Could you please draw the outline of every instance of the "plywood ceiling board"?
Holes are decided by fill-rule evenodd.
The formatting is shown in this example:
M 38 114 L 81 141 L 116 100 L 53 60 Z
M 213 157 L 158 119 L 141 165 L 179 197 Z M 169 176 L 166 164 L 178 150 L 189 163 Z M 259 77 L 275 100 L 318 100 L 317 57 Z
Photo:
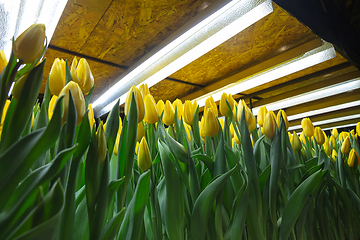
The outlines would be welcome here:
M 156 102 L 161 99 L 165 102 L 165 100 L 174 101 L 180 92 L 186 91 L 190 91 L 196 87 L 193 86 L 184 84 L 171 81 L 167 80 L 163 80 L 149 89 L 154 98 Z

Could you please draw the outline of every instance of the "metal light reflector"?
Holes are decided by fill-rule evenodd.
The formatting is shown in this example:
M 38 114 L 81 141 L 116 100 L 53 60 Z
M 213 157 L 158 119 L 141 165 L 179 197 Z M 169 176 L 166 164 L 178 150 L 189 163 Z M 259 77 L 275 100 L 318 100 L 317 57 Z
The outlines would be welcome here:
M 336 84 L 316 90 L 285 99 L 272 103 L 266 104 L 267 109 L 275 111 L 302 104 L 308 102 L 313 101 L 331 96 L 339 94 L 360 88 L 360 78 L 355 78 L 355 79 Z M 253 114 L 257 116 L 260 106 L 253 109 Z
M 193 61 L 227 40 L 267 15 L 273 11 L 271 0 L 239 0 L 232 1 L 210 15 L 201 20 L 194 26 L 190 28 L 185 26 L 189 30 L 180 29 L 162 43 L 164 47 L 155 53 L 147 55 L 126 72 L 120 76 L 118 82 L 107 91 L 94 102 L 93 107 L 98 116 L 107 113 L 113 106 L 120 97 L 120 104 L 125 102 L 127 91 L 134 85 L 139 85 L 143 83 L 147 83 L 148 87 L 152 86 Z M 207 15 L 206 10 L 211 11 L 212 4 L 208 9 L 204 10 L 203 16 Z M 179 36 L 169 43 L 169 39 L 175 38 L 174 34 Z
M 296 72 L 307 68 L 323 62 L 336 57 L 336 52 L 331 43 L 324 42 L 322 46 L 307 52 L 300 56 L 294 59 L 278 65 L 274 67 L 259 73 L 253 75 L 234 83 L 228 85 L 215 91 L 211 92 L 196 99 L 200 107 L 205 105 L 205 101 L 209 96 L 213 97 L 215 101 L 220 100 L 223 92 L 233 95 L 256 87 Z
M 30 26 L 35 23 L 41 23 L 45 24 L 46 30 L 46 35 L 49 43 L 52 37 L 58 22 L 68 0 L 0 0 L 0 9 L 1 13 L 0 24 L 0 31 L 1 35 L 0 42 L 0 49 L 3 49 L 8 58 L 10 55 L 12 44 L 11 40 L 13 36 L 17 37 Z

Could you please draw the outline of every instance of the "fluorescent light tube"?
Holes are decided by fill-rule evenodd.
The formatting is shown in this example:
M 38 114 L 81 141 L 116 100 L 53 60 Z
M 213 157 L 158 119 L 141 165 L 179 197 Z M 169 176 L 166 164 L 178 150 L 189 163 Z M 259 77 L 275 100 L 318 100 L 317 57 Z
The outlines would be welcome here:
M 267 109 L 275 111 L 278 110 L 283 109 L 294 106 L 324 98 L 335 95 L 339 94 L 360 88 L 360 78 L 355 78 L 355 79 L 336 84 L 312 91 L 302 94 L 277 101 L 272 103 L 266 104 Z M 252 109 L 253 114 L 257 116 L 260 106 Z
M 210 96 L 214 97 L 214 101 L 220 100 L 223 92 L 233 95 L 256 87 L 273 81 L 280 78 L 299 71 L 323 62 L 336 57 L 336 53 L 331 43 L 324 42 L 322 46 L 307 52 L 304 54 L 294 59 L 278 65 L 274 67 L 243 79 L 238 82 L 230 84 L 226 86 L 215 91 L 211 92 L 196 99 L 200 107 L 204 106 L 206 99 Z
M 150 87 L 177 71 L 222 43 L 235 35 L 273 11 L 271 0 L 236 0 L 229 3 L 201 21 L 190 29 L 186 31 L 178 29 L 185 32 L 177 38 L 152 55 L 147 55 L 130 69 L 120 76 L 119 81 L 92 104 L 97 116 L 107 113 L 111 109 L 120 96 L 120 104 L 124 103 L 127 92 L 133 85 L 139 85 L 145 82 Z M 209 8 L 213 7 L 210 4 Z M 173 39 L 173 36 L 168 37 Z
M 0 5 L 2 8 L 2 16 L 0 20 L 0 24 L 2 29 L 0 43 L 0 50 L 1 48 L 9 59 L 12 45 L 11 40 L 13 36 L 17 37 L 30 26 L 35 23 L 42 23 L 46 25 L 45 33 L 49 43 L 52 37 L 58 22 L 65 7 L 68 0 L 0 0 Z

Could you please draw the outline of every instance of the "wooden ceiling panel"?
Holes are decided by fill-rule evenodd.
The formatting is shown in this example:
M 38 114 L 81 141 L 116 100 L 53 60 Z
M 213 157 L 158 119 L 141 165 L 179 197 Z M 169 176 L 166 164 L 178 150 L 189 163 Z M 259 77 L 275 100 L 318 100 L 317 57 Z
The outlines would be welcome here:
M 190 85 L 179 83 L 172 81 L 167 80 L 163 80 L 149 89 L 154 98 L 156 102 L 161 99 L 165 102 L 165 100 L 168 100 L 172 102 L 177 98 L 179 92 L 188 91 L 192 91 L 195 87 Z

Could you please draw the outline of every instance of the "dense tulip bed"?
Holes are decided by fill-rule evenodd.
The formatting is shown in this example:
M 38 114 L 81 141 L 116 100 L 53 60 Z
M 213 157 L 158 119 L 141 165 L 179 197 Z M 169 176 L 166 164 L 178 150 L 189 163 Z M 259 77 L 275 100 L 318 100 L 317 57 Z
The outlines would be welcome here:
M 13 52 L 8 62 L 1 52 L 0 112 L 1 116 L 0 169 L 0 239 L 201 239 L 360 239 L 360 228 L 359 144 L 360 122 L 355 131 L 338 133 L 335 128 L 329 137 L 318 127 L 314 128 L 309 118 L 302 119 L 303 132 L 299 135 L 287 132 L 288 124 L 286 113 L 281 110 L 276 114 L 262 106 L 256 119 L 243 100 L 236 104 L 231 95 L 223 94 L 218 108 L 211 96 L 205 103 L 203 116 L 199 120 L 199 108 L 196 101 L 155 102 L 146 85 L 141 85 L 139 89 L 134 86 L 129 92 L 125 104 L 125 119 L 120 119 L 118 103 L 114 106 L 105 123 L 95 119 L 91 105 L 89 101 L 94 83 L 90 68 L 85 59 L 74 59 L 70 68 L 66 61 L 58 59 L 54 61 L 45 90 L 43 101 L 40 105 L 37 99 L 42 81 L 45 60 L 39 62 L 46 49 L 44 45 L 45 34 L 43 25 L 33 25 L 13 43 Z M 15 82 L 10 101 L 7 94 L 13 82 Z

